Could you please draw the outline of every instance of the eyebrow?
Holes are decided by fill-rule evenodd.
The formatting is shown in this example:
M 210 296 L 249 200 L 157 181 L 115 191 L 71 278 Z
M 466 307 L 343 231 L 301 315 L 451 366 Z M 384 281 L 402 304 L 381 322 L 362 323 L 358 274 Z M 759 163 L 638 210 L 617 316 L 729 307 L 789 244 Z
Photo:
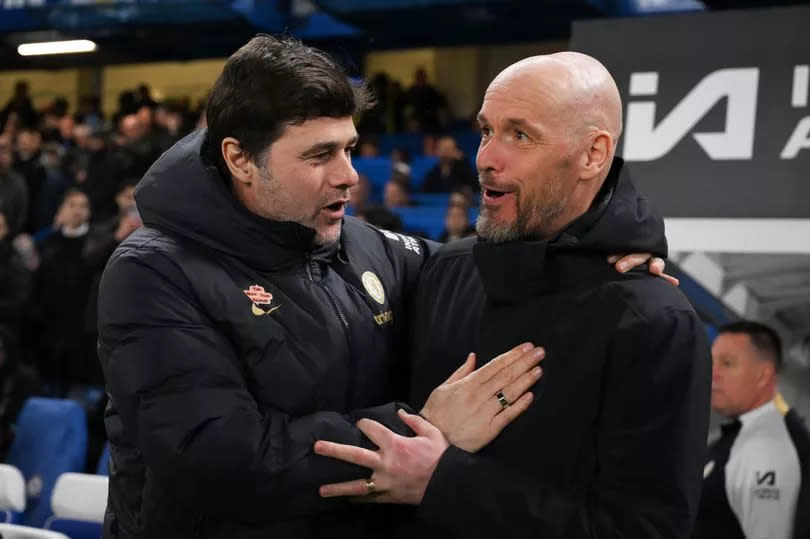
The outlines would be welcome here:
M 323 153 L 334 153 L 337 149 L 345 147 L 344 145 L 337 141 L 328 141 L 324 142 L 321 142 L 309 147 L 299 154 L 301 158 L 306 158 Z M 354 135 L 348 142 L 347 146 L 352 146 L 357 145 L 358 137 Z
M 538 135 L 540 134 L 540 129 L 533 124 L 523 119 L 517 118 L 507 118 L 505 121 L 506 124 L 511 127 L 519 127 L 527 129 Z M 486 118 L 483 114 L 479 113 L 477 116 L 477 121 L 480 123 L 487 124 L 488 122 Z

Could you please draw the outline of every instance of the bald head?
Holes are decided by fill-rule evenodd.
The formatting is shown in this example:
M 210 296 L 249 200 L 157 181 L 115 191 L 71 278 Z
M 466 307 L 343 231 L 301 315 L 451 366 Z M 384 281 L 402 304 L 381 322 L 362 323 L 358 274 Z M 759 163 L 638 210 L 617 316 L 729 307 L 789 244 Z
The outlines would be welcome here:
M 496 77 L 490 87 L 519 81 L 538 93 L 538 97 L 546 100 L 554 108 L 553 113 L 572 130 L 576 132 L 589 131 L 595 129 L 604 130 L 611 134 L 615 145 L 622 131 L 622 107 L 619 91 L 611 75 L 601 63 L 592 57 L 581 53 L 567 51 L 546 55 L 529 57 L 509 66 Z
M 579 53 L 566 52 L 549 55 L 530 57 L 508 67 L 496 77 L 487 89 L 477 120 L 483 134 L 476 161 L 485 195 L 477 227 L 479 235 L 491 241 L 526 238 L 552 239 L 565 227 L 588 210 L 612 169 L 617 142 L 622 130 L 622 113 L 619 92 L 609 72 L 595 59 Z

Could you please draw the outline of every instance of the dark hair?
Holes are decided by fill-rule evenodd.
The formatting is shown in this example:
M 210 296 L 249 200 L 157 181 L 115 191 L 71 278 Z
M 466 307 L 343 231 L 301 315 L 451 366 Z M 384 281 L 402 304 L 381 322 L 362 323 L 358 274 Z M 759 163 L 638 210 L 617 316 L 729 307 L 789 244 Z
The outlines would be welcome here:
M 120 194 L 128 188 L 135 188 L 139 182 L 139 177 L 130 176 L 126 177 L 117 184 L 116 194 Z
M 766 325 L 755 321 L 742 320 L 727 324 L 719 328 L 718 334 L 731 333 L 748 335 L 754 347 L 765 354 L 770 359 L 774 362 L 777 371 L 780 369 L 782 364 L 782 346 L 780 337 L 772 328 Z
M 79 188 L 75 187 L 71 187 L 65 191 L 60 202 L 60 206 L 66 202 L 70 198 L 74 196 L 79 195 L 83 196 L 88 199 L 89 203 L 89 197 L 86 192 Z
M 371 106 L 372 98 L 365 86 L 352 86 L 347 76 L 334 60 L 322 51 L 308 47 L 293 38 L 258 35 L 243 46 L 228 59 L 209 96 L 206 113 L 208 127 L 207 154 L 226 177 L 230 177 L 220 150 L 222 141 L 226 137 L 236 138 L 244 152 L 259 165 L 261 153 L 281 136 L 286 125 L 300 125 L 308 120 L 323 117 L 341 118 L 361 112 Z

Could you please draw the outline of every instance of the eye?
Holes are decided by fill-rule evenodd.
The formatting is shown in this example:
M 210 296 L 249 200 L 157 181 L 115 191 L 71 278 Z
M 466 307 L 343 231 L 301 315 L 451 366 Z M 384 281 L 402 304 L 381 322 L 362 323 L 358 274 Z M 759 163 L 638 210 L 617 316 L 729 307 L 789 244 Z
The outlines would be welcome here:
M 351 147 L 347 147 L 345 150 L 346 155 L 351 156 L 356 149 L 356 146 L 349 146 Z
M 515 137 L 515 139 L 519 141 L 523 141 L 528 140 L 528 136 L 523 132 L 519 130 L 516 129 L 514 133 Z
M 484 138 L 489 137 L 492 133 L 492 131 L 490 127 L 484 126 L 482 127 L 481 128 L 481 134 L 482 138 Z
M 316 161 L 321 162 L 327 161 L 330 157 L 330 152 L 323 152 L 312 156 L 312 159 Z

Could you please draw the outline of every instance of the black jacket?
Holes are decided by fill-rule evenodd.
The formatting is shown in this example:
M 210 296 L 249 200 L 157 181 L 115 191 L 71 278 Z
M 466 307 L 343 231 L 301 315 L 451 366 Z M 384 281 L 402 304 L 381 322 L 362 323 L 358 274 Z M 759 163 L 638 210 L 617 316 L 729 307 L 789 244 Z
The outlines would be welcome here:
M 594 207 L 553 241 L 491 244 L 470 237 L 443 246 L 423 271 L 416 300 L 411 405 L 421 406 L 434 385 L 449 376 L 473 350 L 482 363 L 527 340 L 546 349 L 542 377 L 532 390 L 536 397 L 529 410 L 476 455 L 451 447 L 441 458 L 410 531 L 411 536 L 438 536 L 442 528 L 452 537 L 467 538 L 688 538 L 699 496 L 709 410 L 711 360 L 702 323 L 680 290 L 641 268 L 623 276 L 604 260 L 608 253 L 646 252 L 666 254 L 663 222 L 639 193 L 617 160 Z
M 320 484 L 357 478 L 369 472 L 313 453 L 313 444 L 318 438 L 371 447 L 354 425 L 360 417 L 373 417 L 402 433 L 408 432 L 396 416 L 397 370 L 404 362 L 405 299 L 410 297 L 429 247 L 422 242 L 378 230 L 358 220 L 346 218 L 339 248 L 312 250 L 313 230 L 293 223 L 267 221 L 247 211 L 231 194 L 228 183 L 204 159 L 204 130 L 182 139 L 155 163 L 136 189 L 136 201 L 145 225 L 117 247 L 102 276 L 99 298 L 99 352 L 111 401 L 104 420 L 112 445 L 109 501 L 104 536 L 121 538 L 364 537 L 365 508 L 317 495 Z M 368 527 L 383 532 L 382 522 Z M 372 516 L 384 513 L 375 507 Z

